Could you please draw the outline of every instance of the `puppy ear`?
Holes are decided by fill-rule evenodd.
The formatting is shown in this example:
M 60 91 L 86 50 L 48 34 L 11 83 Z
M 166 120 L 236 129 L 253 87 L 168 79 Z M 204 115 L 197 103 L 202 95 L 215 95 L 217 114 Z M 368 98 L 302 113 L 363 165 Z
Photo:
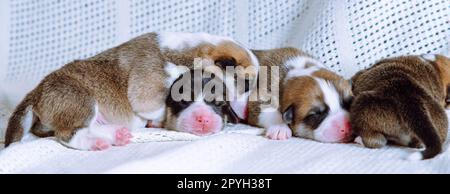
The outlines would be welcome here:
M 215 64 L 217 64 L 221 67 L 225 68 L 229 66 L 233 67 L 237 66 L 237 62 L 235 58 L 231 57 L 219 57 L 219 58 L 215 60 Z
M 224 116 L 226 116 L 229 122 L 235 124 L 239 123 L 241 121 L 240 119 L 231 107 L 231 106 L 227 104 L 227 105 L 222 108 L 222 113 L 223 111 Z
M 292 124 L 294 116 L 294 105 L 290 105 L 283 113 L 283 121 L 287 123 L 288 124 Z

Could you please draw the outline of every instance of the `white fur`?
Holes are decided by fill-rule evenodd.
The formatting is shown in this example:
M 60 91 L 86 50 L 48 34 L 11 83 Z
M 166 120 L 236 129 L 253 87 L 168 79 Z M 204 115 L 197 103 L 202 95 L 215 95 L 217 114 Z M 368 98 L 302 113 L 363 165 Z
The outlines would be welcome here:
M 245 113 L 247 110 L 248 100 L 250 93 L 251 92 L 247 92 L 239 96 L 240 95 L 238 95 L 236 100 L 231 101 L 230 104 L 231 107 L 239 118 L 243 119 L 247 119 L 244 117 L 246 116 Z
M 436 55 L 432 54 L 424 54 L 426 55 L 422 55 L 421 57 L 426 60 L 431 61 L 436 61 Z
M 157 121 L 162 121 L 165 115 L 165 111 L 166 107 L 164 106 L 163 106 L 159 109 L 154 111 L 146 112 L 139 112 L 138 115 L 148 120 Z
M 158 38 L 159 43 L 161 48 L 166 48 L 176 50 L 182 50 L 182 49 L 195 47 L 201 44 L 205 43 L 209 43 L 215 45 L 225 41 L 230 41 L 234 42 L 233 40 L 227 37 L 213 35 L 205 33 L 191 33 L 169 32 L 162 32 L 164 33 L 159 33 Z
M 304 69 L 296 69 L 289 71 L 286 77 L 287 80 L 298 77 L 305 76 L 310 76 L 315 72 L 321 69 L 317 68 L 319 67 L 312 66 L 311 67 Z
M 407 160 L 412 161 L 419 161 L 423 159 L 423 156 L 421 152 L 414 152 L 414 153 L 409 155 L 407 158 Z
M 259 61 L 255 55 L 254 54 L 254 53 L 249 50 L 246 46 L 239 44 L 242 48 L 244 48 L 249 55 L 252 63 L 254 66 L 256 71 L 258 72 L 260 67 L 260 65 Z
M 259 125 L 265 128 L 267 128 L 273 125 L 277 125 L 285 123 L 284 122 L 282 118 L 282 115 L 277 109 L 273 108 L 264 108 L 266 109 L 262 109 L 260 114 L 258 117 Z
M 304 56 L 298 56 L 290 59 L 285 62 L 285 66 L 289 68 L 290 69 L 305 69 L 305 65 L 309 63 L 317 66 L 320 68 L 324 68 L 324 65 L 319 61 L 313 58 Z
M 354 142 L 363 146 L 364 146 L 364 144 L 362 140 L 361 136 L 359 136 L 355 138 Z
M 189 71 L 189 68 L 185 66 L 178 66 L 172 63 L 168 62 L 164 68 L 165 72 L 170 76 L 166 79 L 166 87 L 168 88 L 172 87 L 171 86 L 175 81 L 177 79 L 183 74 L 188 71 Z
M 147 120 L 142 118 L 143 117 L 138 116 L 134 116 L 129 124 L 129 126 L 128 126 L 131 131 L 141 128 L 145 128 L 147 124 Z
M 320 88 L 323 93 L 325 103 L 329 106 L 330 110 L 330 113 L 335 113 L 343 111 L 343 110 L 340 103 L 341 101 L 340 96 L 338 92 L 333 84 L 327 81 L 320 78 L 314 78 L 315 80 L 318 84 Z
M 62 142 L 61 143 L 69 147 L 74 149 L 85 150 L 90 150 L 95 143 L 96 139 L 101 139 L 112 145 L 115 140 L 115 135 L 116 131 L 110 129 L 109 125 L 102 125 L 97 123 L 96 119 L 99 113 L 98 105 L 94 105 L 95 114 L 87 124 L 89 126 L 86 128 L 78 129 L 78 130 L 68 143 Z
M 203 94 L 200 95 L 193 100 L 195 101 L 194 105 L 198 105 L 207 106 L 205 103 Z
M 323 68 L 323 64 L 320 62 L 310 57 L 298 56 L 299 57 L 294 57 L 286 61 L 284 65 L 289 69 L 289 71 L 285 79 L 286 80 L 302 76 L 309 76 L 313 73 Z M 307 63 L 311 64 L 315 64 L 312 66 L 307 68 L 305 67 Z
M 267 109 L 262 109 L 261 113 L 258 117 L 258 119 L 259 125 L 267 129 L 266 132 L 266 137 L 269 137 L 270 139 L 283 140 L 290 138 L 292 136 L 292 132 L 288 125 L 284 122 L 282 118 L 282 114 L 277 110 L 279 109 L 271 108 L 265 108 Z
M 27 107 L 25 116 L 24 117 L 21 124 L 22 124 L 23 132 L 23 136 L 21 140 L 21 142 L 27 142 L 35 140 L 38 138 L 30 132 L 32 125 L 33 117 L 32 106 L 28 106 L 30 107 Z
M 90 150 L 95 143 L 96 140 L 101 139 L 107 143 L 111 145 L 114 143 L 115 139 L 116 132 L 115 130 L 111 130 L 111 127 L 107 125 L 99 125 L 95 124 L 85 128 L 79 129 L 76 133 L 67 144 L 63 142 L 60 143 L 62 143 L 69 147 L 74 149 L 85 150 Z
M 61 141 L 62 144 L 65 145 L 70 148 L 75 149 L 83 150 L 87 150 L 91 149 L 93 141 L 90 134 L 89 133 L 89 128 L 82 128 L 84 129 L 79 129 L 74 135 L 71 140 L 67 143 Z

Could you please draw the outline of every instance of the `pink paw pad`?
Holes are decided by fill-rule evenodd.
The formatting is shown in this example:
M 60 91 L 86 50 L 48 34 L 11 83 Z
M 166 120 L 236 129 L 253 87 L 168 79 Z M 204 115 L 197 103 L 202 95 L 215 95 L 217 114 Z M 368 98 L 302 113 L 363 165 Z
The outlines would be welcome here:
M 292 137 L 292 133 L 290 129 L 290 128 L 282 126 L 277 126 L 269 128 L 267 132 L 266 133 L 266 137 L 273 140 L 286 140 Z
M 96 139 L 94 145 L 92 145 L 91 150 L 92 151 L 100 151 L 108 149 L 110 146 L 110 144 L 109 144 L 105 141 L 101 139 L 97 139 L 97 141 Z
M 115 141 L 114 145 L 119 146 L 124 146 L 130 143 L 131 142 L 131 138 L 133 137 L 129 130 L 126 128 L 120 128 L 120 129 L 116 131 L 115 137 Z

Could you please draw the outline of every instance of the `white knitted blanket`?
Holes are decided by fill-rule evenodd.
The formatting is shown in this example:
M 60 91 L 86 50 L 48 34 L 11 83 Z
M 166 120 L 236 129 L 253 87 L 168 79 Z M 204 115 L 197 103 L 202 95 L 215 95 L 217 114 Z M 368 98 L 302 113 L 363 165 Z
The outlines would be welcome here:
M 395 147 L 388 147 L 381 149 L 368 149 L 356 144 L 325 144 L 303 139 L 295 138 L 285 141 L 273 141 L 260 136 L 263 130 L 242 125 L 228 126 L 226 131 L 219 134 L 203 138 L 183 133 L 152 129 L 142 129 L 135 132 L 133 143 L 125 147 L 118 147 L 105 151 L 97 152 L 79 151 L 66 148 L 52 139 L 42 139 L 20 144 L 16 144 L 0 152 L 0 173 L 239 173 L 380 173 L 450 173 L 450 154 L 448 150 L 431 160 L 421 161 L 409 161 L 405 159 L 414 149 Z
M 294 46 L 306 51 L 323 62 L 330 69 L 346 77 L 372 64 L 382 58 L 403 55 L 448 52 L 450 39 L 450 0 L 404 0 L 400 1 L 390 0 L 226 0 L 222 1 L 208 0 L 157 0 L 153 1 L 135 0 L 81 0 L 77 1 L 31 0 L 24 1 L 0 0 L 0 80 L 9 80 L 15 82 L 35 83 L 48 73 L 75 59 L 86 58 L 141 34 L 153 31 L 202 32 L 230 36 L 251 48 L 260 49 Z M 257 135 L 261 130 L 240 125 L 228 128 L 230 132 L 203 138 L 174 132 L 141 130 L 135 133 L 135 143 L 125 147 L 118 147 L 102 152 L 85 152 L 68 149 L 50 139 L 42 139 L 13 146 L 0 152 L 0 173 L 104 173 L 117 172 L 160 173 L 450 173 L 450 154 L 448 150 L 432 160 L 413 162 L 402 159 L 413 150 L 407 148 L 391 147 L 375 150 L 367 149 L 355 144 L 324 144 L 297 138 L 286 141 L 271 141 Z M 0 137 L 5 126 L 8 113 L 0 104 Z M 237 129 L 247 129 L 248 134 L 236 134 Z M 21 100 L 16 97 L 11 100 Z

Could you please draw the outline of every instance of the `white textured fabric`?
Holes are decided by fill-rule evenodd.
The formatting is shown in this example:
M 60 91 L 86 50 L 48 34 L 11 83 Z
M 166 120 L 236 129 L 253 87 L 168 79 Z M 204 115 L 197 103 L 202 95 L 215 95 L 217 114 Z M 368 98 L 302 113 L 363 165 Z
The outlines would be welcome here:
M 325 144 L 303 139 L 294 138 L 287 141 L 273 141 L 257 135 L 261 134 L 262 130 L 243 125 L 229 126 L 227 131 L 217 135 L 202 138 L 182 133 L 154 130 L 149 132 L 144 129 L 134 133 L 136 142 L 125 147 L 115 147 L 109 150 L 100 152 L 79 151 L 66 148 L 52 139 L 42 139 L 23 144 L 16 144 L 0 152 L 0 173 L 450 173 L 450 151 L 446 151 L 432 160 L 422 161 L 409 161 L 404 159 L 414 151 L 408 148 L 388 147 L 380 149 L 368 149 L 356 144 Z
M 0 5 L 1 38 L 0 51 L 0 78 L 10 80 L 29 80 L 37 81 L 53 70 L 75 59 L 85 58 L 139 35 L 153 31 L 205 32 L 222 35 L 230 36 L 254 49 L 266 49 L 287 46 L 299 47 L 318 58 L 329 68 L 345 76 L 349 77 L 358 70 L 369 66 L 381 58 L 409 54 L 440 53 L 447 49 L 450 41 L 450 0 L 291 0 L 282 1 L 272 0 L 154 0 L 82 0 L 78 1 L 62 0 L 1 0 Z
M 89 57 L 146 32 L 157 31 L 205 32 L 229 36 L 254 49 L 266 49 L 287 46 L 293 46 L 304 50 L 321 60 L 330 69 L 348 78 L 359 70 L 369 66 L 381 58 L 409 54 L 440 53 L 450 49 L 450 0 L 235 0 L 79 0 L 0 0 L 0 80 L 35 84 L 45 75 L 72 60 Z M 403 160 L 405 149 L 391 147 L 378 150 L 364 149 L 357 145 L 324 144 L 298 139 L 281 142 L 270 141 L 253 135 L 225 134 L 200 139 L 190 135 L 171 132 L 145 132 L 139 131 L 135 142 L 147 142 L 95 153 L 70 150 L 51 140 L 46 139 L 18 145 L 0 152 L 0 173 L 29 172 L 37 173 L 94 172 L 121 172 L 128 169 L 136 172 L 253 173 L 392 173 L 396 172 L 415 173 L 450 173 L 448 150 L 431 161 L 409 162 Z M 4 129 L 6 117 L 1 117 L 0 130 Z M 0 117 L 9 111 L 0 106 Z M 139 159 L 142 165 L 127 162 Z

